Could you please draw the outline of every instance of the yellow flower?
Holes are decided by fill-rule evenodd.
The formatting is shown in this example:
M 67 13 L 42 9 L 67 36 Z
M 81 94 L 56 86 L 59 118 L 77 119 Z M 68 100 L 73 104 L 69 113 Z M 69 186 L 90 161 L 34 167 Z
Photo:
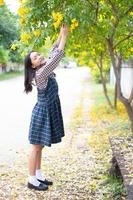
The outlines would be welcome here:
M 55 13 L 57 12 L 52 12 L 52 14 L 54 21 L 59 21 L 57 20 L 62 21 L 63 19 L 63 15 L 59 12 Z
M 116 22 L 116 18 L 113 16 L 111 16 L 111 20 L 114 22 Z
M 99 16 L 99 22 L 102 22 L 103 20 L 103 15 L 101 13 Z
M 16 50 L 17 49 L 17 45 L 16 44 L 12 44 L 11 47 L 12 50 Z
M 77 27 L 78 25 L 78 20 L 77 22 L 76 18 L 75 18 L 71 20 L 72 24 L 76 25 L 74 26 Z
M 84 65 L 86 63 L 82 60 L 80 60 L 79 63 L 79 65 Z
M 133 52 L 133 47 L 132 48 L 131 46 L 130 51 Z
M 77 22 L 76 18 L 75 18 L 71 20 L 71 24 L 70 29 L 71 33 L 78 25 L 78 20 Z
M 26 42 L 30 39 L 31 39 L 31 35 L 28 33 L 22 33 L 21 36 L 21 41 Z
M 26 13 L 25 14 L 25 9 L 22 7 L 21 6 L 18 10 L 18 14 L 21 16 L 25 15 Z
M 39 29 L 37 29 L 33 31 L 33 34 L 38 37 L 39 36 L 41 35 L 41 30 Z
M 19 3 L 22 3 L 20 4 L 28 2 L 28 0 L 19 0 Z
M 29 13 L 30 11 L 30 9 L 24 7 L 20 7 L 18 10 L 18 14 L 21 16 L 23 16 Z
M 103 4 L 104 4 L 104 0 L 100 0 L 100 3 Z
M 59 20 L 53 23 L 53 24 L 55 28 L 58 28 L 59 27 L 61 22 Z
M 24 17 L 23 16 L 20 20 L 20 23 L 23 27 L 26 23 L 26 18 Z
M 129 14 L 132 16 L 133 16 L 133 12 L 132 10 Z
M 54 20 L 54 23 L 53 24 L 55 28 L 58 28 L 60 25 L 63 19 L 63 15 L 59 12 L 55 13 L 57 12 L 52 12 L 52 16 Z
M 86 51 L 82 51 L 81 54 L 81 56 L 86 56 L 87 54 L 87 52 Z
M 95 67 L 95 63 L 93 61 L 89 61 L 88 65 L 90 65 L 88 66 L 92 68 Z
M 71 23 L 70 29 L 71 33 L 75 28 L 76 27 L 72 24 Z
M 4 5 L 4 0 L 0 0 L 0 6 Z

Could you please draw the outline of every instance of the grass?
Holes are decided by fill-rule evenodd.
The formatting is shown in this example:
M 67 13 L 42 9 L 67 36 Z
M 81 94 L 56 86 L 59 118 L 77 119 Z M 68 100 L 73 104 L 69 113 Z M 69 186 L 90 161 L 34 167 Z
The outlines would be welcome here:
M 92 86 L 93 94 L 92 92 L 93 98 L 94 100 L 96 105 L 99 105 L 105 103 L 106 105 L 107 101 L 108 100 L 106 100 L 104 95 L 103 94 L 103 89 L 102 84 L 97 84 L 94 82 L 92 82 Z M 109 95 L 109 97 L 113 103 L 114 94 L 113 96 L 114 93 L 114 90 L 112 85 L 108 84 L 107 83 L 107 88 Z
M 94 154 L 98 164 L 97 167 L 97 174 L 98 176 L 102 173 L 101 179 L 104 184 L 99 184 L 99 189 L 103 191 L 104 195 L 104 200 L 117 200 L 126 199 L 126 191 L 124 187 L 123 186 L 122 180 L 115 177 L 110 176 L 108 172 L 108 171 L 111 166 L 111 165 L 110 161 L 112 157 L 112 153 L 111 148 L 109 142 L 109 136 L 126 136 L 131 135 L 130 126 L 130 124 L 125 108 L 122 103 L 118 101 L 118 109 L 116 110 L 111 109 L 108 105 L 104 96 L 102 89 L 102 85 L 100 84 L 95 84 L 93 81 L 92 88 L 92 96 L 94 103 L 90 111 L 90 116 L 94 129 L 93 133 L 91 137 L 88 141 L 88 143 L 92 148 L 94 152 Z M 108 85 L 109 93 L 111 99 L 113 100 L 114 96 L 113 95 L 113 90 L 114 90 L 112 86 Z M 99 168 L 101 169 L 103 170 L 99 170 Z
M 21 76 L 23 75 L 23 71 L 11 71 L 4 73 L 0 74 L 0 81 L 11 79 L 16 77 Z
M 106 186 L 108 186 L 107 189 L 107 191 L 105 195 L 105 200 L 110 200 L 110 198 L 115 199 L 113 200 L 118 200 L 123 199 L 127 197 L 127 192 L 125 188 L 123 188 L 122 178 L 121 180 L 121 178 L 117 178 L 112 176 L 108 176 L 107 179 Z

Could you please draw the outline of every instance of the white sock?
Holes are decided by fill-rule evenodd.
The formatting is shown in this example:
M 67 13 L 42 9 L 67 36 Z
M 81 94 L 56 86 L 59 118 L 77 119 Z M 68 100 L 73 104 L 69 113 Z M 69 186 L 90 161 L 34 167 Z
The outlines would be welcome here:
M 45 179 L 43 175 L 42 174 L 42 173 L 41 169 L 37 169 L 36 172 L 36 178 L 43 181 Z
M 31 176 L 29 175 L 28 179 L 29 183 L 33 184 L 35 186 L 39 186 L 40 182 L 37 180 L 36 176 Z

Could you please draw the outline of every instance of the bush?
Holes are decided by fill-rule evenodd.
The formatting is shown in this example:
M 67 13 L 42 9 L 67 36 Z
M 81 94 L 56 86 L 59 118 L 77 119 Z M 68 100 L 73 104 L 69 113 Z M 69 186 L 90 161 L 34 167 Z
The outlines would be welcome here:
M 3 48 L 5 47 L 1 46 L 0 47 L 0 65 L 2 66 L 6 66 L 7 63 L 9 59 L 9 51 Z

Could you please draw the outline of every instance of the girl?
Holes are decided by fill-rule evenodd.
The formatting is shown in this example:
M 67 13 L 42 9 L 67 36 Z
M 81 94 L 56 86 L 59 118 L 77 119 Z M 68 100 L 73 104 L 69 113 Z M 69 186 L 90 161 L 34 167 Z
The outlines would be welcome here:
M 31 148 L 31 152 L 29 158 L 29 167 L 28 188 L 38 190 L 48 190 L 48 185 L 52 185 L 53 183 L 52 181 L 48 181 L 47 179 L 43 177 L 41 169 L 41 158 L 42 150 L 44 146 L 51 146 L 52 143 L 56 143 L 61 142 L 61 138 L 65 135 L 64 132 L 64 128 L 62 115 L 60 101 L 58 94 L 58 85 L 55 78 L 55 74 L 53 71 L 57 66 L 64 55 L 64 49 L 68 33 L 68 28 L 66 25 L 62 25 L 57 41 L 54 45 L 52 49 L 49 54 L 49 58 L 47 59 L 38 53 L 33 51 L 28 54 L 25 59 L 25 77 L 24 84 L 26 93 L 31 92 L 32 90 L 33 79 L 35 78 L 35 82 L 37 87 L 37 95 L 38 99 L 33 109 L 31 119 L 29 131 L 29 140 L 30 144 L 32 144 Z

